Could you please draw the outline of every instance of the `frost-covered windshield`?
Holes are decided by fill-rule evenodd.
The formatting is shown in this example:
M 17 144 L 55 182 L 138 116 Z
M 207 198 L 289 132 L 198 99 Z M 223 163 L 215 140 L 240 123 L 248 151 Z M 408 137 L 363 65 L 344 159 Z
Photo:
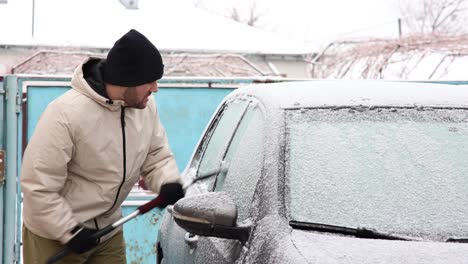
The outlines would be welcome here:
M 374 228 L 380 231 L 421 237 L 432 240 L 444 240 L 448 237 L 468 237 L 468 110 L 429 109 L 395 109 L 377 108 L 372 110 L 343 108 L 338 110 L 327 109 L 287 110 L 287 128 L 286 175 L 289 179 L 290 193 L 290 211 L 292 220 L 297 221 L 321 223 L 341 226 Z

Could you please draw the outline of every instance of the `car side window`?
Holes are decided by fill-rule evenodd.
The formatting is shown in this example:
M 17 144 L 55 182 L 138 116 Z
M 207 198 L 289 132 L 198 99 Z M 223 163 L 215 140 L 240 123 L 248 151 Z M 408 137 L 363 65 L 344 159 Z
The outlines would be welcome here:
M 230 194 L 234 199 L 238 208 L 238 216 L 240 221 L 245 220 L 248 216 L 250 206 L 257 183 L 261 175 L 263 160 L 263 142 L 264 132 L 263 115 L 261 109 L 255 105 L 251 105 L 246 112 L 234 136 L 224 159 L 223 163 L 226 169 L 219 173 L 216 180 L 215 191 L 224 191 Z
M 237 100 L 228 103 L 223 110 L 216 123 L 211 130 L 207 132 L 204 144 L 201 147 L 202 151 L 197 173 L 196 178 L 207 178 L 201 182 L 211 185 L 212 182 L 217 173 L 221 170 L 221 162 L 226 150 L 227 146 L 231 140 L 233 134 L 249 102 L 245 100 Z M 211 189 L 209 185 L 207 189 Z

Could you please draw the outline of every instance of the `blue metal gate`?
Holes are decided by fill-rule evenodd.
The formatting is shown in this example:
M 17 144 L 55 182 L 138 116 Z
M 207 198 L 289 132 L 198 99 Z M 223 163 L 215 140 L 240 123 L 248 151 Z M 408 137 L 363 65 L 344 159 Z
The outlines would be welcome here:
M 0 208 L 3 213 L 0 218 L 0 235 L 4 238 L 2 242 L 3 253 L 0 257 L 4 263 L 19 263 L 21 256 L 21 192 L 19 182 L 22 154 L 41 114 L 50 101 L 61 95 L 70 88 L 70 77 L 42 77 L 20 76 L 6 76 L 0 92 L 0 101 L 6 105 L 0 109 L 0 117 L 5 118 L 1 124 L 6 124 L 4 135 L 1 126 L 0 131 L 1 139 L 8 139 L 0 144 L 1 149 L 5 149 L 6 179 L 2 184 L 0 190 L 0 198 L 4 200 L 0 204 Z M 200 136 L 220 101 L 234 89 L 243 84 L 254 82 L 252 79 L 196 79 L 179 78 L 161 80 L 159 84 L 159 91 L 155 97 L 157 102 L 161 120 L 166 129 L 170 144 L 176 158 L 180 171 L 184 169 Z M 156 249 L 155 244 L 162 214 L 161 210 L 156 209 L 124 225 L 124 234 L 127 245 L 127 257 L 128 263 L 156 263 Z M 155 197 L 153 193 L 135 187 L 135 188 L 122 206 L 124 215 L 131 213 L 140 205 Z
M 2 230 L 2 257 L 3 263 L 15 263 L 19 260 L 20 252 L 19 224 L 20 222 L 20 198 L 19 185 L 17 184 L 18 166 L 18 135 L 19 117 L 21 101 L 17 87 L 17 77 L 11 76 L 4 79 L 0 95 L 0 101 L 2 105 L 1 109 L 2 127 L 0 128 L 2 136 L 1 147 L 3 154 L 1 161 L 4 166 L 3 177 L 1 185 L 1 191 L 2 207 L 1 224 Z

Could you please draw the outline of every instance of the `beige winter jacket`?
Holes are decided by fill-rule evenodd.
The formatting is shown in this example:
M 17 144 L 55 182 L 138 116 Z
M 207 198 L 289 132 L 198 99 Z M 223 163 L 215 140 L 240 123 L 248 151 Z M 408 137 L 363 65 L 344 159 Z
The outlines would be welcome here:
M 71 237 L 69 231 L 80 222 L 89 228 L 100 229 L 118 220 L 121 216 L 121 204 L 141 175 L 149 189 L 158 193 L 161 185 L 168 182 L 180 182 L 180 176 L 163 127 L 160 122 L 153 96 L 145 109 L 125 108 L 124 101 L 114 101 L 110 104 L 90 87 L 83 77 L 82 67 L 78 67 L 72 79 L 72 89 L 49 104 L 40 119 L 24 154 L 21 172 L 21 185 L 23 193 L 23 222 L 28 229 L 38 235 L 66 243 Z M 104 240 L 119 230 L 119 229 L 102 239 Z

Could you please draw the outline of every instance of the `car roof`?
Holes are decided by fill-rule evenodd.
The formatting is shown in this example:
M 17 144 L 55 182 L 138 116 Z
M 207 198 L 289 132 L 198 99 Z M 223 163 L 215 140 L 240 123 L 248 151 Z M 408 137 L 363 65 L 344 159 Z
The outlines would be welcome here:
M 256 97 L 265 104 L 266 108 L 296 108 L 319 107 L 350 106 L 397 106 L 406 107 L 411 106 L 458 107 L 463 108 L 468 107 L 468 85 L 435 84 L 437 83 L 420 82 L 389 81 L 379 80 L 312 80 L 310 81 L 295 81 L 275 83 L 255 84 L 240 88 L 231 94 L 231 96 L 247 95 Z

